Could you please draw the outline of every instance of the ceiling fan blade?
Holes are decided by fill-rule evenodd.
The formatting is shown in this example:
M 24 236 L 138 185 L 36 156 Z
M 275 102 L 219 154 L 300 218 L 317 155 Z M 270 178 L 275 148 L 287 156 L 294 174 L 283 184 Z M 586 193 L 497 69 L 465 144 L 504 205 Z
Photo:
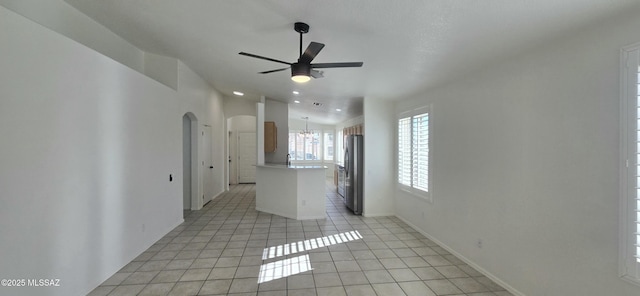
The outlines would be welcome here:
M 341 63 L 323 63 L 311 64 L 311 68 L 332 68 L 351 67 L 361 67 L 363 64 L 363 62 L 343 62 Z
M 322 71 L 314 70 L 313 69 L 310 71 L 310 75 L 314 78 L 323 78 L 324 76 L 323 77 L 323 73 Z
M 259 74 L 266 74 L 270 73 L 277 72 L 289 69 L 291 67 L 287 67 L 285 68 L 284 68 L 272 70 L 267 71 L 259 72 Z
M 321 43 L 313 42 L 311 42 L 302 55 L 299 60 L 299 63 L 303 63 L 305 64 L 310 63 L 323 48 L 325 45 Z
M 290 65 L 291 65 L 291 63 L 283 61 L 270 58 L 257 55 L 249 53 L 243 52 L 238 53 L 241 55 L 242 55 L 255 58 L 271 61 L 285 64 Z

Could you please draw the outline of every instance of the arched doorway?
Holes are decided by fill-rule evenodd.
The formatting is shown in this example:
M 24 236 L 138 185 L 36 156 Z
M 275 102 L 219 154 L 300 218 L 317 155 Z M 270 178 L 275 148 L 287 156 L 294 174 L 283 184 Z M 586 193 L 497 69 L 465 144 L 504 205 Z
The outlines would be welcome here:
M 184 215 L 186 216 L 189 211 L 194 210 L 197 206 L 198 184 L 198 168 L 197 164 L 198 154 L 198 125 L 196 116 L 193 113 L 189 112 L 184 114 L 182 119 L 183 125 L 183 190 L 183 205 Z

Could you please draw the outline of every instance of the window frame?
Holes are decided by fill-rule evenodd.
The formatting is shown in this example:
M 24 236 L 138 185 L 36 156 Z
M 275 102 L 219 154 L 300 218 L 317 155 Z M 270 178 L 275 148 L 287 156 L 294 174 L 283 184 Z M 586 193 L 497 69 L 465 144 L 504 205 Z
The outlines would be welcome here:
M 343 164 L 344 160 L 344 131 L 341 129 L 337 130 L 335 130 L 334 143 L 334 163 L 341 164 Z
M 322 161 L 325 162 L 335 162 L 336 155 L 335 150 L 336 139 L 334 130 L 323 130 L 322 133 L 322 151 L 323 149 L 322 156 Z M 328 140 L 329 139 L 327 139 L 330 134 L 332 138 L 331 141 L 331 146 L 327 146 Z M 327 157 L 329 153 L 330 151 L 331 156 L 331 160 Z
M 395 133 L 396 131 L 395 161 L 396 185 L 398 190 L 402 191 L 433 204 L 433 185 L 432 181 L 433 177 L 432 170 L 433 163 L 432 158 L 432 140 L 433 136 L 432 119 L 433 106 L 429 105 L 409 109 L 409 110 L 397 113 Z M 412 185 L 405 185 L 400 182 L 400 163 L 399 159 L 400 155 L 400 121 L 403 119 L 410 118 L 410 125 L 411 129 L 409 132 L 411 147 L 413 142 L 413 118 L 427 113 L 428 119 L 428 124 L 427 128 L 428 138 L 427 148 L 428 146 L 427 163 L 427 191 L 416 188 Z M 413 172 L 414 161 L 412 157 L 410 161 L 411 166 L 410 170 Z M 410 155 L 414 153 L 412 148 Z M 413 177 L 411 177 L 411 182 L 413 182 Z
M 621 76 L 620 123 L 621 132 L 620 145 L 621 149 L 620 170 L 620 196 L 619 271 L 619 276 L 624 280 L 640 286 L 640 260 L 635 256 L 640 256 L 636 246 L 638 237 L 635 233 L 634 228 L 637 232 L 636 211 L 640 209 L 636 198 L 640 198 L 637 187 L 639 187 L 637 176 L 640 175 L 637 168 L 640 163 L 637 153 L 640 152 L 638 145 L 639 138 L 638 133 L 638 109 L 640 98 L 639 84 L 640 58 L 640 42 L 621 49 Z

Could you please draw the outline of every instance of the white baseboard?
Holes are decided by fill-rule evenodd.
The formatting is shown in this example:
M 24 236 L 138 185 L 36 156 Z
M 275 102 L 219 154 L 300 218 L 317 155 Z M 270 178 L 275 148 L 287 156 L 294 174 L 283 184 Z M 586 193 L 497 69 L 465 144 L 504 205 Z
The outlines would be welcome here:
M 296 219 L 296 217 L 292 215 L 287 214 L 282 212 L 274 211 L 269 210 L 257 207 L 255 209 L 258 211 L 262 212 L 279 216 L 291 219 Z
M 509 292 L 515 296 L 527 296 L 519 291 L 489 272 L 451 248 L 434 237 L 430 235 L 416 226 L 412 223 L 405 219 L 396 215 L 394 216 L 401 220 L 412 228 L 420 233 L 430 240 L 437 244 L 441 247 L 461 260 L 485 276 L 504 288 Z
M 312 216 L 314 215 L 308 216 L 297 216 L 291 215 L 276 211 L 267 210 L 262 208 L 256 207 L 256 210 L 262 212 L 279 216 L 291 219 L 300 220 L 307 220 L 326 219 L 326 215 L 318 216 Z
M 229 190 L 222 190 L 222 191 L 214 195 L 213 196 L 211 200 L 212 201 L 224 194 Z
M 322 215 L 324 216 L 300 216 L 295 220 L 314 220 L 325 219 L 327 218 L 326 215 Z
M 395 214 L 393 213 L 374 213 L 372 214 L 368 213 L 364 213 L 364 211 L 362 215 L 365 217 L 382 217 L 395 216 Z

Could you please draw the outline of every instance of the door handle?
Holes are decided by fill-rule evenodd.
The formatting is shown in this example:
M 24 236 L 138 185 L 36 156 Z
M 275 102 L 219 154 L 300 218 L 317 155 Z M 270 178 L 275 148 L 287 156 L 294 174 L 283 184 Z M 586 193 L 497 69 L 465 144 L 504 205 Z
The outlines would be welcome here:
M 215 167 L 211 166 L 208 168 L 212 169 Z

